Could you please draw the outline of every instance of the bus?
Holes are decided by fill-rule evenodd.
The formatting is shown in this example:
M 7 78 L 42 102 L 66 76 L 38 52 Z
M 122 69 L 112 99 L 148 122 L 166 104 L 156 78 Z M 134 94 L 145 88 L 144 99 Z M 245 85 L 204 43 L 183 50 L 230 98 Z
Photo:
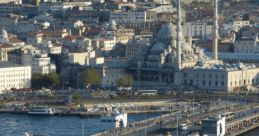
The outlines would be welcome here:
M 137 95 L 146 96 L 153 96 L 158 95 L 158 91 L 156 90 L 138 90 L 140 91 L 136 92 Z

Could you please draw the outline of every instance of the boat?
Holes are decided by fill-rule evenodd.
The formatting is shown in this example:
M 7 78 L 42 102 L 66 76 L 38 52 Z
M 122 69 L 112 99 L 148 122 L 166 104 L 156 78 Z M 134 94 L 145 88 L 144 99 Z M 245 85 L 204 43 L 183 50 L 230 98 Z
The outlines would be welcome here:
M 126 127 L 127 127 L 127 113 L 123 113 L 119 112 L 116 108 L 113 108 L 112 113 L 110 115 L 102 116 L 101 119 L 102 122 L 115 122 L 115 126 L 114 127 L 116 128 L 121 127 L 119 128 Z
M 25 131 L 24 136 L 32 136 L 34 135 L 30 132 L 26 132 Z
M 184 131 L 188 130 L 188 126 L 184 123 L 185 124 L 180 124 L 179 129 L 179 130 L 183 130 Z
M 51 115 L 55 114 L 55 110 L 53 108 L 43 107 L 35 107 L 37 108 L 32 108 L 28 110 L 28 114 L 35 115 Z

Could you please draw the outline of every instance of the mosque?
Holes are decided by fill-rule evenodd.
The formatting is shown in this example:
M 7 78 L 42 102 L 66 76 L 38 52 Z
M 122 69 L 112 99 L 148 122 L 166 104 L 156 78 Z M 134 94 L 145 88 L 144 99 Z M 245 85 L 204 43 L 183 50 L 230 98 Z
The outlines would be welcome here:
M 185 39 L 182 33 L 181 18 L 181 11 L 180 0 L 178 0 L 177 12 L 177 24 L 168 23 L 163 25 L 155 37 L 147 52 L 143 53 L 133 64 L 132 70 L 135 78 L 135 85 L 139 87 L 164 88 L 179 89 L 183 90 L 187 88 L 191 89 L 200 90 L 226 91 L 230 92 L 237 91 L 242 87 L 254 86 L 259 84 L 259 68 L 256 68 L 255 65 L 239 63 L 233 64 L 228 64 L 218 59 L 218 10 L 217 0 L 214 0 L 214 21 L 213 44 L 213 54 L 211 59 L 203 53 L 203 50 L 192 44 L 192 38 L 190 35 Z

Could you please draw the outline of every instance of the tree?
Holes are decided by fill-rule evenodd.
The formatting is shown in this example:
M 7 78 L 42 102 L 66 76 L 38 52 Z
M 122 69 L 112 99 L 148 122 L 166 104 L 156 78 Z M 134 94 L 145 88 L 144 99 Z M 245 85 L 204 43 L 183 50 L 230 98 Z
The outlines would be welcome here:
M 44 75 L 37 73 L 35 74 L 33 74 L 31 80 L 31 82 L 32 88 L 39 89 L 43 87 L 44 86 L 44 82 L 43 81 Z
M 73 96 L 73 100 L 75 103 L 79 103 L 81 98 L 82 97 L 78 94 L 74 94 Z
M 54 73 L 51 73 L 47 75 L 43 75 L 38 73 L 34 74 L 33 73 L 31 81 L 32 87 L 36 89 L 41 89 L 39 88 L 45 87 L 47 88 L 55 86 L 59 84 L 60 83 L 60 79 L 58 74 Z
M 132 85 L 133 81 L 133 77 L 131 75 L 127 75 L 123 77 L 118 79 L 117 82 L 118 86 L 127 87 L 133 86 Z
M 85 84 L 94 85 L 98 85 L 100 83 L 101 79 L 99 74 L 95 69 L 91 68 L 88 68 L 84 70 L 82 74 L 81 79 L 84 84 L 85 86 Z
M 60 76 L 56 73 L 49 73 L 51 74 L 47 75 L 47 79 L 50 81 L 50 86 L 55 86 L 59 84 L 60 84 Z

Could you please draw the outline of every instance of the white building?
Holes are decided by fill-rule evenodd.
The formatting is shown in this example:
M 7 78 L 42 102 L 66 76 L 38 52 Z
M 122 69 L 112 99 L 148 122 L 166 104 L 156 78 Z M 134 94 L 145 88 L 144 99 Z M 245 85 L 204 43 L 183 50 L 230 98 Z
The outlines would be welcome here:
M 236 40 L 234 43 L 234 52 L 237 53 L 251 53 L 251 54 L 255 53 L 259 53 L 259 41 L 258 37 L 259 35 L 257 34 L 252 38 L 247 38 Z
M 153 11 L 157 13 L 157 14 L 160 13 L 167 12 L 168 13 L 172 13 L 177 11 L 175 7 L 173 5 L 169 4 L 167 5 L 161 5 L 157 7 L 151 9 L 148 11 Z
M 56 71 L 56 66 L 50 62 L 50 56 L 49 58 L 47 54 L 42 54 L 40 50 L 32 46 L 24 46 L 23 48 L 11 51 L 8 55 L 9 61 L 19 64 L 27 66 L 31 66 L 31 72 L 33 73 L 48 74 Z
M 44 42 L 37 45 L 37 46 L 43 53 L 52 54 L 61 54 L 62 50 L 62 46 L 56 43 L 55 44 L 50 41 L 46 41 Z
M 209 90 L 222 91 L 226 90 L 230 92 L 235 91 L 239 91 L 240 88 L 244 86 L 248 86 L 257 85 L 259 84 L 259 68 L 256 68 L 256 66 L 251 64 L 244 64 L 240 62 L 241 63 L 233 64 L 227 64 L 208 66 L 197 66 L 191 69 L 188 69 L 184 74 L 184 85 L 194 87 L 200 90 Z
M 35 54 L 34 56 L 33 54 L 32 61 L 32 65 L 31 63 L 32 69 L 32 73 L 48 74 L 54 72 L 56 72 L 56 66 L 50 62 L 50 56 L 49 58 L 47 54 Z
M 222 27 L 226 30 L 224 31 L 231 31 L 238 32 L 241 28 L 245 26 L 249 26 L 250 22 L 249 24 L 249 20 L 233 20 L 229 22 L 225 24 L 224 23 Z
M 20 89 L 21 88 L 29 88 L 31 85 L 31 66 L 23 66 L 15 64 L 5 61 L 0 61 L 0 91 L 3 90 L 8 90 L 12 88 Z
M 155 16 L 156 18 L 156 13 L 152 11 L 147 11 L 149 12 L 143 11 L 115 11 L 110 13 L 110 20 L 115 20 L 116 22 L 116 23 L 120 24 L 127 23 L 125 24 L 134 23 L 132 24 L 136 23 L 139 23 L 152 22 L 156 19 Z
M 116 42 L 116 38 L 114 37 L 113 39 L 101 38 L 97 38 L 92 40 L 92 45 L 96 50 L 97 51 L 96 54 L 99 55 L 103 53 L 106 54 L 108 53 L 115 48 Z
M 85 49 L 88 50 L 92 50 L 92 40 L 86 37 L 78 35 L 72 35 L 64 37 L 63 41 L 63 45 L 69 49 L 72 50 L 81 50 Z
M 0 0 L 0 4 L 9 3 L 22 4 L 22 0 Z
M 117 83 L 118 79 L 123 77 L 127 75 L 127 70 L 126 72 L 127 65 L 126 61 L 118 61 L 115 60 L 107 62 L 102 65 L 98 65 L 96 68 L 97 68 L 101 76 L 101 86 L 104 87 L 112 87 L 117 86 Z
M 54 2 L 56 3 L 51 2 L 47 2 L 41 3 L 39 7 L 39 11 L 43 12 L 46 11 L 65 11 L 73 8 L 74 7 L 86 7 L 91 5 L 93 3 L 90 1 L 73 1 L 69 2 L 67 1 L 65 2 Z
M 200 21 L 196 22 L 188 22 L 184 24 L 184 33 L 185 37 L 189 36 L 190 35 L 196 37 L 198 37 L 204 40 L 208 39 L 212 39 L 213 25 L 213 23 L 211 22 L 203 22 Z
M 68 54 L 68 57 L 67 62 L 73 64 L 77 63 L 81 65 L 84 65 L 89 66 L 90 64 L 90 60 L 95 58 L 96 57 L 95 55 L 95 51 L 89 51 L 85 52 L 72 52 Z

